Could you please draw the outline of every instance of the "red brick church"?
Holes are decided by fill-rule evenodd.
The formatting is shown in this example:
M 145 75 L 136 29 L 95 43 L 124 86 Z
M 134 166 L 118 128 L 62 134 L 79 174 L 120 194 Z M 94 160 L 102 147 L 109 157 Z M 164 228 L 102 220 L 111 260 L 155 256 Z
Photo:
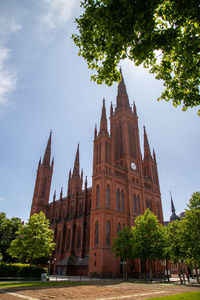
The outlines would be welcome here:
M 111 102 L 110 111 L 110 132 L 108 132 L 106 111 L 104 99 L 102 109 L 99 131 L 95 126 L 94 135 L 93 166 L 92 187 L 87 187 L 87 176 L 83 184 L 83 172 L 80 173 L 79 150 L 79 144 L 77 150 L 73 170 L 69 172 L 67 196 L 63 196 L 62 189 L 58 200 L 54 192 L 53 201 L 49 204 L 49 199 L 54 162 L 51 158 L 51 133 L 48 141 L 43 160 L 39 161 L 31 210 L 31 214 L 43 211 L 48 219 L 55 234 L 56 249 L 53 254 L 54 262 L 53 271 L 63 275 L 85 275 L 114 277 L 120 275 L 122 271 L 120 260 L 111 253 L 113 238 L 117 237 L 117 232 L 124 226 L 134 226 L 134 219 L 148 208 L 153 211 L 162 224 L 163 221 L 162 207 L 155 151 L 151 154 L 146 131 L 144 126 L 144 153 L 142 157 L 140 144 L 137 113 L 135 103 L 131 109 L 123 77 L 118 86 L 118 91 L 116 101 L 116 108 L 114 109 Z M 136 259 L 129 264 L 129 272 L 141 273 L 145 267 Z M 159 270 L 159 262 L 153 267 Z

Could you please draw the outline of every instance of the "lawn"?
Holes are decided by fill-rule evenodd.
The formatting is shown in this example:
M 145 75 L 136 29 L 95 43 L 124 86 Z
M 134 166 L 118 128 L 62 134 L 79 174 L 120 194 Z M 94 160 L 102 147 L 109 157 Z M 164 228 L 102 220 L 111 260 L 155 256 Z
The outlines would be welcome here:
M 71 285 L 69 286 L 75 285 L 79 285 L 86 284 L 85 282 L 73 281 L 75 282 L 69 281 L 49 281 L 45 282 L 0 282 L 0 288 L 18 287 L 26 287 L 31 286 L 29 287 L 36 286 L 54 286 Z
M 189 293 L 177 294 L 175 295 L 167 296 L 155 298 L 152 299 L 155 300 L 199 300 L 200 298 L 200 292 L 193 292 Z

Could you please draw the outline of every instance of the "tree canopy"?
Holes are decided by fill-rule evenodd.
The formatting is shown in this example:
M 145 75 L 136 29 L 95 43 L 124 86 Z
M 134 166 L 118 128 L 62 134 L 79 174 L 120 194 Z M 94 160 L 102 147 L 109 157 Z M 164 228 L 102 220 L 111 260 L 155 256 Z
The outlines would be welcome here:
M 135 221 L 136 226 L 132 228 L 133 240 L 132 238 L 133 246 L 133 258 L 139 258 L 142 260 L 149 260 L 150 279 L 152 280 L 152 269 L 151 260 L 161 260 L 164 256 L 164 246 L 165 246 L 163 234 L 162 227 L 157 218 L 148 208 L 144 214 L 137 217 Z
M 9 262 L 13 260 L 9 254 L 7 252 L 8 248 L 9 248 L 12 241 L 13 240 L 16 238 L 16 232 L 19 228 L 21 225 L 21 219 L 16 217 L 10 218 L 12 219 L 7 218 L 5 213 L 1 212 L 0 215 L 0 251 L 2 258 L 1 260 Z
M 182 241 L 184 249 L 186 261 L 191 265 L 195 266 L 197 277 L 198 282 L 199 280 L 197 269 L 200 265 L 200 192 L 195 192 L 197 193 L 193 193 L 190 199 L 188 207 L 190 209 L 186 209 L 185 216 L 183 220 L 183 236 Z
M 124 226 L 121 231 L 119 231 L 116 239 L 113 239 L 112 247 L 112 252 L 114 252 L 116 256 L 118 256 L 123 260 L 121 261 L 126 261 L 131 258 L 132 258 L 132 236 L 131 229 L 125 226 Z
M 152 263 L 151 265 L 152 260 L 158 260 L 164 258 L 164 250 L 165 244 L 162 226 L 159 222 L 156 216 L 148 209 L 147 209 L 143 215 L 138 216 L 135 220 L 135 226 L 131 228 L 125 227 L 119 232 L 117 238 L 113 242 L 113 251 L 116 255 L 121 257 L 124 262 L 131 258 L 138 258 L 144 261 L 148 260 L 149 262 L 150 277 L 152 280 Z
M 200 78 L 200 44 L 199 40 L 200 30 L 200 11 L 199 0 L 193 0 L 189 1 L 185 0 L 85 0 L 80 3 L 84 11 L 82 15 L 76 19 L 78 34 L 73 34 L 72 36 L 75 43 L 79 48 L 79 54 L 87 61 L 89 68 L 96 70 L 96 74 L 91 78 L 99 83 L 104 82 L 110 86 L 114 81 L 119 81 L 121 77 L 120 73 L 117 68 L 120 61 L 127 58 L 134 62 L 136 66 L 142 64 L 144 67 L 149 69 L 150 73 L 154 73 L 157 79 L 163 80 L 164 90 L 162 94 L 158 100 L 163 99 L 167 101 L 172 101 L 173 106 L 182 105 L 184 111 L 189 107 L 200 106 L 200 96 L 199 92 Z M 198 113 L 200 116 L 200 109 Z
M 17 231 L 17 235 L 16 239 L 12 241 L 11 245 L 8 251 L 11 256 L 18 258 L 21 262 L 26 261 L 31 263 L 35 262 L 39 258 L 46 258 L 51 256 L 51 252 L 55 249 L 55 243 L 53 243 L 53 230 L 49 228 L 49 220 L 47 220 L 43 212 L 38 213 L 40 214 L 33 214 L 25 225 L 21 226 L 19 230 Z

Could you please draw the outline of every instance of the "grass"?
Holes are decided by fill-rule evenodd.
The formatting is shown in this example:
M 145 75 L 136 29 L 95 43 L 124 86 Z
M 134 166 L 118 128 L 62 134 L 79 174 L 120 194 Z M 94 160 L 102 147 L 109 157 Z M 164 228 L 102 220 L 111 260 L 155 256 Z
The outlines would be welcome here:
M 74 282 L 70 281 L 48 281 L 46 282 L 0 282 L 0 288 L 4 288 L 19 287 L 26 287 L 31 286 L 29 287 L 38 286 L 53 286 L 72 285 L 81 285 L 86 284 L 85 282 L 75 281 Z
M 200 292 L 192 292 L 188 293 L 184 293 L 168 296 L 161 297 L 155 298 L 152 299 L 155 300 L 199 300 L 200 298 Z

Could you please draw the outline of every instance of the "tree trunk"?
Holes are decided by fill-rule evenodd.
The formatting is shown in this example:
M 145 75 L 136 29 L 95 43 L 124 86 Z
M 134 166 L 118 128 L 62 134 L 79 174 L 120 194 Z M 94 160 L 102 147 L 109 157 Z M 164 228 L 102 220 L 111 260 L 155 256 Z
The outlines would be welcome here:
M 178 273 L 181 283 L 182 285 L 183 283 L 182 278 L 181 274 L 182 275 L 181 273 L 180 262 L 178 262 L 178 272 L 180 273 Z
M 185 276 L 183 267 L 183 263 L 181 263 L 182 270 L 183 278 L 183 283 L 186 284 L 185 280 Z
M 126 280 L 127 280 L 127 262 L 125 261 L 121 262 L 123 263 L 123 279 Z
M 199 277 L 197 268 L 196 261 L 195 263 L 194 266 L 195 264 L 195 269 L 197 281 L 199 284 Z
M 170 282 L 170 278 L 169 269 L 169 262 L 167 257 L 166 259 L 166 266 L 167 274 L 167 278 L 168 282 Z
M 192 279 L 194 279 L 193 265 L 191 262 L 190 267 L 190 268 Z
M 152 261 L 153 260 L 149 259 L 149 267 L 150 277 L 150 281 L 151 283 L 153 279 L 152 272 Z

